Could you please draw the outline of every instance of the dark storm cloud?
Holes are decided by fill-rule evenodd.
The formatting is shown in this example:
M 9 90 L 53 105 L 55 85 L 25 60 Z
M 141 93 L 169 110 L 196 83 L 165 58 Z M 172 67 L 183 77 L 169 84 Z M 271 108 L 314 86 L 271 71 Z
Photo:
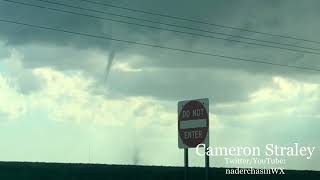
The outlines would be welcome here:
M 9 47 L 17 47 L 24 54 L 23 63 L 27 68 L 46 66 L 52 66 L 60 70 L 79 69 L 91 73 L 95 76 L 103 76 L 109 51 L 116 44 L 117 57 L 114 62 L 125 62 L 135 68 L 144 69 L 140 72 L 119 72 L 111 70 L 109 87 L 118 94 L 125 95 L 144 95 L 167 99 L 194 97 L 196 92 L 204 96 L 214 97 L 218 101 L 236 101 L 246 99 L 249 93 L 266 83 L 270 82 L 270 75 L 280 75 L 303 79 L 303 74 L 310 74 L 310 72 L 300 70 L 250 63 L 231 61 L 226 59 L 178 52 L 134 45 L 129 45 L 56 32 L 30 29 L 26 27 L 0 23 L 0 37 Z M 122 24 L 62 13 L 0 2 L 0 18 L 20 21 L 74 31 L 118 38 L 127 40 L 210 53 L 291 65 L 304 66 L 316 68 L 320 66 L 318 60 L 320 56 L 256 46 L 207 38 L 192 36 Z M 118 1 L 114 4 L 155 12 L 178 16 L 248 29 L 279 34 L 295 36 L 315 40 L 320 40 L 318 35 L 319 24 L 316 17 L 320 15 L 318 9 L 319 1 L 282 1 L 274 0 L 270 1 L 230 0 L 215 0 L 189 1 L 181 0 L 171 1 L 167 0 L 159 1 L 142 0 L 138 1 Z M 302 46 L 316 47 L 316 44 L 299 41 L 267 36 L 241 31 L 163 18 L 111 8 L 107 8 L 90 4 L 80 3 L 79 6 L 110 11 L 116 13 L 175 24 L 214 31 L 284 43 L 291 43 Z M 62 9 L 62 7 L 50 5 L 36 1 L 27 1 L 29 2 Z M 101 61 L 91 54 L 91 50 L 102 54 Z M 137 61 L 131 57 L 135 55 L 143 57 Z M 169 28 L 163 25 L 153 24 L 153 26 Z M 58 1 L 65 3 L 70 3 L 70 1 Z M 94 15 L 107 16 L 95 13 Z M 203 87 L 200 91 L 198 87 Z
M 1 1 L 0 10 L 1 15 L 2 19 L 8 19 L 16 21 L 20 21 L 32 24 L 35 24 L 52 27 L 73 30 L 81 30 L 84 32 L 88 31 L 95 33 L 101 33 L 102 24 L 98 21 L 86 18 L 78 18 L 77 16 L 49 11 L 26 6 L 18 5 L 6 2 Z M 1 33 L 2 39 L 6 40 L 9 45 L 19 45 L 31 43 L 33 42 L 38 43 L 50 43 L 62 45 L 69 44 L 73 44 L 77 46 L 84 46 L 81 44 L 87 44 L 82 41 L 78 37 L 67 34 L 59 33 L 51 31 L 40 30 L 18 25 L 7 24 L 1 23 Z M 73 43 L 75 41 L 78 43 Z
M 314 1 L 307 5 L 301 5 L 292 3 L 288 1 L 226 1 L 222 0 L 210 1 L 153 1 L 141 0 L 133 2 L 123 2 L 124 6 L 168 14 L 206 21 L 238 27 L 246 29 L 246 28 L 287 35 L 291 34 L 312 39 L 314 38 L 305 33 L 306 29 L 306 25 L 311 27 L 306 31 L 313 31 L 315 25 L 311 22 L 305 25 L 301 23 L 300 28 L 295 27 L 294 18 L 301 19 L 301 17 L 308 18 L 317 13 L 313 6 Z M 1 2 L 1 17 L 21 21 L 53 27 L 82 32 L 87 32 L 93 34 L 111 36 L 129 40 L 188 49 L 205 52 L 223 52 L 222 54 L 234 56 L 241 56 L 247 58 L 256 58 L 259 53 L 272 54 L 285 53 L 291 56 L 294 52 L 262 47 L 200 37 L 180 34 L 130 25 L 127 25 L 80 16 L 14 4 L 6 2 Z M 38 43 L 51 43 L 86 48 L 92 48 L 96 47 L 105 50 L 109 50 L 110 41 L 87 38 L 56 32 L 30 29 L 25 27 L 5 24 L 1 23 L 1 30 L 2 38 L 12 45 L 21 44 L 25 44 L 33 42 Z M 201 24 L 180 21 L 152 16 L 116 9 L 103 7 L 85 3 L 80 3 L 82 7 L 92 8 L 100 10 L 106 10 L 120 14 L 140 16 L 140 18 L 149 18 L 155 20 L 210 30 L 255 38 L 269 39 L 271 37 L 241 31 L 215 27 Z M 159 56 L 158 50 L 154 49 L 150 51 L 146 51 L 144 47 L 133 46 L 133 50 L 152 57 Z M 68 9 L 63 7 L 34 1 L 27 1 L 30 3 L 62 9 Z M 280 42 L 285 40 L 280 38 L 271 38 L 274 41 Z M 182 64 L 182 59 L 175 59 L 177 63 Z M 89 13 L 99 16 L 107 16 L 101 14 L 93 13 Z M 132 46 L 125 45 L 126 49 L 132 49 Z M 291 58 L 281 57 L 289 62 Z M 299 18 L 296 12 L 296 10 L 300 9 Z M 118 49 L 122 50 L 123 46 L 118 45 Z M 151 61 L 157 61 L 157 58 L 152 58 Z M 156 26 L 162 27 L 163 25 L 152 24 Z M 71 10 L 79 13 L 79 10 Z M 307 7 L 310 12 L 306 13 Z M 299 43 L 290 41 L 290 43 Z M 266 59 L 272 61 L 272 59 Z
M 47 46 L 36 44 L 20 46 L 16 49 L 23 54 L 23 60 L 24 66 L 28 68 L 43 67 L 52 67 L 61 70 L 83 70 L 92 74 L 103 73 L 103 67 L 98 63 L 102 63 L 105 61 L 100 59 L 108 56 L 108 52 L 101 51 L 94 49 L 89 48 L 80 50 L 76 48 L 70 46 L 46 45 Z

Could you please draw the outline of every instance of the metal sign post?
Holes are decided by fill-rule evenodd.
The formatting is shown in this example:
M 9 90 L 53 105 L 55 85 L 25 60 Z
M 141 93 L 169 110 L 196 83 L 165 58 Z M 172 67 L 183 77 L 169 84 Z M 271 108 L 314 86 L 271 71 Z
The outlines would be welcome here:
M 183 179 L 188 180 L 188 167 L 189 169 L 188 164 L 188 148 L 185 148 L 184 151 L 184 162 L 185 174 L 185 178 Z
M 206 151 L 205 156 L 205 180 L 209 180 L 209 156 L 207 154 L 208 150 L 206 146 L 205 148 L 205 153 Z
M 201 144 L 205 144 L 205 147 L 209 146 L 209 99 L 205 98 L 206 99 L 201 99 L 182 101 L 178 102 L 178 147 L 184 150 L 184 158 L 185 176 L 185 180 L 188 180 L 188 148 L 194 148 Z M 209 157 L 206 153 L 205 158 L 205 179 L 208 180 L 209 178 Z M 207 152 L 206 147 L 204 152 Z

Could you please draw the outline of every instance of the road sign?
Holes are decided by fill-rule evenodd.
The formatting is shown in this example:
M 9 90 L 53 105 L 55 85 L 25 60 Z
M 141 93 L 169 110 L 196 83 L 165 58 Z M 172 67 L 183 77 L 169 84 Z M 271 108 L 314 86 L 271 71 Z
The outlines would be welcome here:
M 207 148 L 209 145 L 209 98 L 201 99 L 182 101 L 178 102 L 178 148 L 193 148 L 200 144 L 206 144 Z

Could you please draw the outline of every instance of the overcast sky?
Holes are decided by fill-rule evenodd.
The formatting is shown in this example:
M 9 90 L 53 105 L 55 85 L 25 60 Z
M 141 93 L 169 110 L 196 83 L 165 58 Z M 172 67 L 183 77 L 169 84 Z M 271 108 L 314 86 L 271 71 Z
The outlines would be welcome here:
M 319 150 L 320 122 L 320 81 L 318 72 L 262 64 L 228 60 L 223 58 L 187 53 L 110 41 L 0 22 L 0 161 L 29 161 L 99 163 L 183 166 L 183 151 L 178 149 L 177 140 L 177 101 L 187 99 L 208 97 L 210 101 L 210 142 L 212 146 L 264 146 L 267 142 L 282 145 L 291 145 L 295 142 L 305 145 L 316 146 Z M 0 0 L 0 19 L 15 21 L 73 31 L 162 46 L 263 61 L 288 65 L 309 67 L 320 69 L 319 55 L 253 45 L 183 34 L 119 23 L 5 2 Z M 198 1 L 174 0 L 119 0 L 111 2 L 115 5 L 203 21 L 246 29 L 312 40 L 320 42 L 319 28 L 320 0 L 279 0 L 260 1 L 242 0 L 202 0 Z M 298 46 L 320 49 L 320 43 L 282 38 L 149 15 L 76 1 L 50 0 L 72 5 L 178 25 L 225 33 Z M 320 150 L 310 159 L 290 158 L 285 168 L 319 170 Z M 71 9 L 68 10 L 143 24 L 147 23 L 103 14 Z M 164 25 L 148 23 L 156 27 L 174 29 L 237 40 L 237 38 L 169 27 Z M 204 162 L 203 158 L 197 157 L 194 151 L 190 151 L 190 166 L 202 166 Z M 109 56 L 113 50 L 116 54 L 107 78 L 106 72 Z M 31 0 L 25 2 L 67 10 L 68 8 Z M 211 160 L 211 166 L 226 166 L 221 158 Z

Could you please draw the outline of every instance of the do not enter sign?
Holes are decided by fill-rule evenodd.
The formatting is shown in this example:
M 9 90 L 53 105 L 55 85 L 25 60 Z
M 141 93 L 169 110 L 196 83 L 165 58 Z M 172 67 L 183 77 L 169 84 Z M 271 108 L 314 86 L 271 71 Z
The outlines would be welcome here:
M 178 148 L 193 148 L 200 144 L 206 144 L 207 148 L 209 145 L 209 101 L 206 97 L 206 99 L 202 99 L 183 101 L 178 102 Z

